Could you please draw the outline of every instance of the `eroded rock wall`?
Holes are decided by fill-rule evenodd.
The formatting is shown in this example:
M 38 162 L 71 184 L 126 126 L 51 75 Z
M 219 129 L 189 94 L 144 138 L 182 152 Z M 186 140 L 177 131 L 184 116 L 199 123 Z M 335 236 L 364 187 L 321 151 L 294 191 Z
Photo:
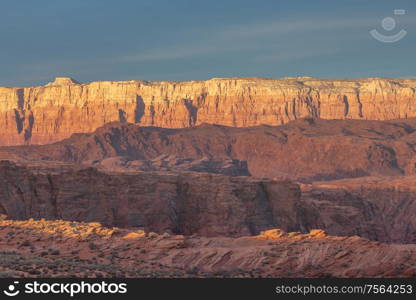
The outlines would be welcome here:
M 148 172 L 114 173 L 101 172 L 94 168 L 71 168 L 63 170 L 58 167 L 50 169 L 19 166 L 8 161 L 0 161 L 0 213 L 5 214 L 14 219 L 40 218 L 79 221 L 92 221 L 111 226 L 134 227 L 141 227 L 146 230 L 160 233 L 167 232 L 190 235 L 197 234 L 208 236 L 236 236 L 257 234 L 261 231 L 278 226 L 287 230 L 297 229 L 296 207 L 300 197 L 299 185 L 286 181 L 261 180 L 248 177 L 232 177 L 216 174 L 189 172 Z
M 328 119 L 362 119 L 381 120 L 416 117 L 416 80 L 397 79 L 327 80 L 304 77 L 279 79 L 245 78 L 213 79 L 205 81 L 171 82 L 126 81 L 120 82 L 93 82 L 86 84 L 80 84 L 70 78 L 58 78 L 53 82 L 45 86 L 25 88 L 0 88 L 0 145 L 44 144 L 67 138 L 73 133 L 90 132 L 110 121 L 116 121 L 136 123 L 145 126 L 154 126 L 170 128 L 178 128 L 189 127 L 203 123 L 218 124 L 239 127 L 252 126 L 261 124 L 278 125 L 303 117 L 318 117 Z

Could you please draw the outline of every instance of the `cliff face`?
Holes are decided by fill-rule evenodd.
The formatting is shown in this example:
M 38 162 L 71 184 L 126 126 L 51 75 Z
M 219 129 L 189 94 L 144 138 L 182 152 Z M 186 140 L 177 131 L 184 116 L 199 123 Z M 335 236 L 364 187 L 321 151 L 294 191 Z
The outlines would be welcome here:
M 208 236 L 234 236 L 258 234 L 260 231 L 278 226 L 287 230 L 293 230 L 298 227 L 295 207 L 300 199 L 299 185 L 285 181 L 261 180 L 248 177 L 229 177 L 224 175 L 192 172 L 154 172 L 116 173 L 100 172 L 93 168 L 82 168 L 70 167 L 64 170 L 59 166 L 48 168 L 18 166 L 7 161 L 0 161 L 0 214 L 5 214 L 14 219 L 40 218 L 85 221 L 95 221 L 112 226 L 142 227 L 146 230 L 160 233 L 167 232 L 190 235 L 197 234 Z
M 416 243 L 416 223 L 414 216 L 416 209 L 416 189 L 415 184 L 416 176 L 403 176 L 389 177 L 363 177 L 321 182 L 316 182 L 312 184 L 302 185 L 302 202 L 300 206 L 306 211 L 301 218 L 306 228 L 324 228 L 329 233 L 348 236 L 357 235 L 373 240 L 391 243 Z
M 317 228 L 323 229 L 332 235 L 347 236 L 357 235 L 368 239 L 391 243 L 416 243 L 416 222 L 414 218 L 416 210 L 414 181 L 416 176 L 374 177 L 364 177 L 297 185 L 289 181 L 280 181 L 247 177 L 233 177 L 216 174 L 177 171 L 173 172 L 106 172 L 80 165 L 51 162 L 17 164 L 7 161 L 0 161 L 0 215 L 6 215 L 12 219 L 44 218 L 51 220 L 61 220 L 99 222 L 107 226 L 136 227 L 159 233 L 167 232 L 188 235 L 197 234 L 203 236 L 232 236 L 257 235 L 263 230 L 279 227 L 285 230 L 305 232 Z
M 365 79 L 361 80 L 324 80 L 304 77 L 275 80 L 255 78 L 212 79 L 207 81 L 171 82 L 126 81 L 122 82 L 94 82 L 87 84 L 80 84 L 69 78 L 58 78 L 53 82 L 45 86 L 26 88 L 0 88 L 0 145 L 41 144 L 49 143 L 69 137 L 72 133 L 90 132 L 110 121 L 132 122 L 145 126 L 176 128 L 189 127 L 203 123 L 219 124 L 237 127 L 252 126 L 261 124 L 278 125 L 303 117 L 318 117 L 328 119 L 362 119 L 381 120 L 416 117 L 416 80 Z

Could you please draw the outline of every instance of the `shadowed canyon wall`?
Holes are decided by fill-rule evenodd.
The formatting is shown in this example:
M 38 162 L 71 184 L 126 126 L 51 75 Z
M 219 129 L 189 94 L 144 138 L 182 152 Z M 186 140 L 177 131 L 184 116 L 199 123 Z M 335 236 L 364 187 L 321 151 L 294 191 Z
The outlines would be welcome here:
M 0 145 L 43 144 L 54 142 L 68 137 L 73 133 L 90 132 L 110 121 L 130 122 L 146 126 L 154 126 L 170 128 L 190 127 L 204 123 L 219 124 L 237 127 L 253 126 L 262 124 L 279 125 L 295 119 L 307 117 L 318 117 L 326 119 L 356 119 L 383 120 L 416 117 L 416 79 L 384 79 L 374 78 L 358 80 L 317 79 L 308 77 L 294 77 L 281 79 L 243 78 L 215 79 L 204 81 L 174 82 L 125 81 L 121 82 L 93 82 L 81 85 L 71 78 L 59 78 L 45 86 L 25 88 L 0 87 Z
M 262 230 L 277 227 L 287 230 L 293 230 L 299 227 L 297 218 L 296 207 L 300 199 L 300 190 L 298 185 L 287 181 L 260 180 L 249 177 L 232 177 L 216 174 L 189 172 L 163 173 L 151 172 L 117 173 L 100 172 L 93 168 L 71 168 L 63 171 L 58 167 L 50 169 L 43 169 L 19 166 L 7 161 L 0 161 L 0 213 L 6 214 L 13 219 L 39 218 L 88 221 L 97 221 L 108 226 L 143 227 L 146 231 L 169 232 L 180 234 L 198 234 L 208 236 L 235 236 L 259 234 Z

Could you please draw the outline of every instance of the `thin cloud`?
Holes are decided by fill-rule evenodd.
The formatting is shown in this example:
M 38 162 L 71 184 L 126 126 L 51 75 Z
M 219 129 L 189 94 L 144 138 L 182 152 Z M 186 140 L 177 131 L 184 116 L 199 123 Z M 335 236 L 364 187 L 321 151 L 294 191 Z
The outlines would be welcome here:
M 163 49 L 155 49 L 154 51 L 150 51 L 121 57 L 118 60 L 122 62 L 138 62 L 155 61 L 164 60 L 179 59 L 183 58 L 196 56 L 207 55 L 219 52 L 223 53 L 223 52 L 239 50 L 235 47 L 221 47 L 210 45 L 206 43 L 196 45 L 195 44 L 181 45 L 177 45 L 172 47 L 168 47 Z
M 321 19 L 297 20 L 272 21 L 249 24 L 237 25 L 232 26 L 222 31 L 221 34 L 226 38 L 237 38 L 258 37 L 264 35 L 280 35 L 280 36 L 297 33 L 303 33 L 307 34 L 311 32 L 317 31 L 319 32 L 327 30 L 332 31 L 338 30 L 357 29 L 361 29 L 365 30 L 379 26 L 382 18 L 371 18 L 349 19 L 331 19 L 319 18 Z M 415 16 L 407 15 L 406 17 L 402 17 L 397 21 L 401 24 L 409 26 L 414 26 L 416 22 Z
M 276 63 L 288 61 L 299 60 L 314 57 L 333 55 L 341 51 L 341 49 L 335 48 L 310 49 L 305 50 L 301 48 L 296 48 L 294 47 L 291 50 L 283 51 L 276 50 L 277 54 L 271 55 L 263 55 L 255 57 L 253 61 L 260 63 Z
M 250 24 L 241 24 L 229 26 L 225 28 L 207 29 L 193 35 L 192 41 L 184 44 L 169 45 L 163 48 L 159 48 L 143 52 L 131 54 L 117 58 L 118 61 L 125 62 L 146 62 L 179 59 L 216 54 L 220 53 L 250 51 L 259 47 L 257 40 L 263 38 L 275 40 L 292 35 L 296 36 L 316 34 L 322 37 L 323 33 L 330 36 L 343 34 L 347 30 L 357 30 L 361 28 L 364 32 L 379 25 L 381 18 L 343 19 L 329 19 L 321 18 L 300 21 L 294 20 L 259 22 Z M 409 16 L 400 19 L 401 23 L 410 26 L 416 23 L 415 18 Z M 265 41 L 260 45 L 263 47 L 270 47 Z M 354 36 L 349 35 L 352 40 Z M 191 32 L 196 32 L 193 28 Z M 287 39 L 289 44 L 291 39 Z M 355 38 L 359 39 L 358 34 Z

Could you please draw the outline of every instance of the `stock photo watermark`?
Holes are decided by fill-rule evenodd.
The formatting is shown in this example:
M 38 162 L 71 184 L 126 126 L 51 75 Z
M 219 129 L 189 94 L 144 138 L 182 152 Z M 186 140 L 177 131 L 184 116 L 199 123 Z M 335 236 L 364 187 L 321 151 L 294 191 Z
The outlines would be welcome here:
M 370 30 L 370 34 L 377 40 L 384 43 L 393 43 L 397 42 L 401 40 L 407 35 L 407 31 L 403 29 L 402 29 L 398 32 L 396 34 L 392 34 L 388 35 L 381 33 L 376 29 Z M 396 20 L 392 17 L 385 17 L 381 22 L 381 26 L 386 33 L 391 32 L 395 29 L 396 29 Z M 406 11 L 403 9 L 395 9 L 394 11 L 394 15 L 397 16 L 402 16 L 406 14 Z
M 68 283 L 64 282 L 39 282 L 35 280 L 35 281 L 19 285 L 19 281 L 15 281 L 7 286 L 7 288 L 3 290 L 4 295 L 10 297 L 14 297 L 22 293 L 26 295 L 41 294 L 57 294 L 68 295 L 73 297 L 79 294 L 88 294 L 92 295 L 97 294 L 127 294 L 127 283 L 109 283 L 104 281 L 98 282 L 72 282 Z

